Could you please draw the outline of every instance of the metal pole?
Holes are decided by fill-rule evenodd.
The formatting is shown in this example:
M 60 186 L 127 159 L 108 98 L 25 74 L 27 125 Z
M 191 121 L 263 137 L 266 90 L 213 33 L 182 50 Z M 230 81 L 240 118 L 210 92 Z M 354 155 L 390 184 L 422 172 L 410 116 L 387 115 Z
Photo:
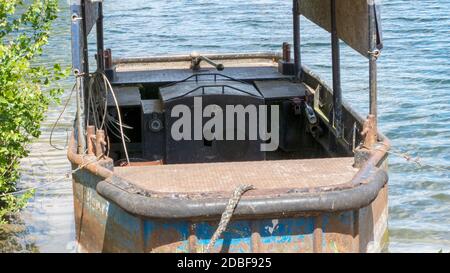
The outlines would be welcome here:
M 377 65 L 375 57 L 371 56 L 369 62 L 369 67 L 370 75 L 369 73 L 370 91 L 370 114 L 375 116 L 376 120 L 377 118 Z
M 369 79 L 370 99 L 369 114 L 365 123 L 363 127 L 364 143 L 364 148 L 370 149 L 377 141 L 377 64 L 376 62 L 380 52 L 378 49 L 382 47 L 381 38 L 378 45 L 378 35 L 380 35 L 379 30 L 377 25 L 376 12 L 376 8 L 375 4 L 373 0 L 368 0 L 369 38 L 369 50 L 368 54 L 369 60 Z
M 82 36 L 83 42 L 83 59 L 82 61 L 83 65 L 83 69 L 82 73 L 84 73 L 84 78 L 87 79 L 87 77 L 85 77 L 89 74 L 89 70 L 88 51 L 88 39 L 86 18 L 86 3 L 85 5 L 86 0 L 83 0 L 81 6 L 81 14 L 82 22 L 83 38 Z
M 79 104 L 78 109 L 81 113 L 81 109 L 84 109 L 83 114 L 84 115 L 83 119 L 84 119 L 83 126 L 81 126 L 83 136 L 85 131 L 84 124 L 90 121 L 86 120 L 88 108 L 88 102 L 86 98 L 90 97 L 88 96 L 89 77 L 89 63 L 88 40 L 87 25 L 86 16 L 87 18 L 86 9 L 86 0 L 82 0 L 81 3 L 82 33 L 83 37 L 82 38 L 83 42 L 82 49 L 82 60 L 83 70 L 79 76 L 80 78 L 80 89 L 78 89 L 82 92 L 80 95 L 80 106 Z M 83 154 L 85 146 L 86 140 L 84 137 L 83 142 Z
M 77 139 L 77 153 L 80 154 L 84 154 L 85 148 L 84 126 L 84 124 L 82 116 L 82 95 L 81 97 L 82 89 L 82 83 L 83 79 L 80 77 L 76 77 L 76 105 L 77 109 L 76 114 L 76 124 L 75 128 Z
M 293 0 L 293 27 L 294 49 L 294 55 L 295 71 L 295 75 L 297 79 L 301 79 L 301 72 L 302 74 L 301 63 L 300 42 L 300 24 L 299 5 L 299 1 L 302 1 L 300 0 Z
M 77 150 L 78 154 L 83 154 L 85 149 L 84 126 L 84 109 L 83 98 L 85 82 L 85 68 L 86 70 L 85 57 L 86 53 L 85 48 L 86 41 L 85 40 L 85 24 L 83 19 L 85 15 L 84 8 L 84 0 L 75 0 L 71 2 L 72 22 L 71 27 L 72 39 L 72 59 L 73 71 L 76 77 L 76 86 L 77 108 L 75 126 L 75 135 L 77 139 Z
M 340 55 L 339 38 L 337 32 L 336 6 L 336 0 L 331 0 L 331 34 L 332 56 L 332 60 L 333 94 L 333 100 L 334 126 L 336 130 L 336 137 L 340 138 L 342 135 L 342 95 L 341 86 L 340 63 Z
M 369 3 L 369 22 L 370 44 L 370 48 L 371 52 L 369 54 L 369 76 L 370 98 L 370 109 L 369 114 L 374 116 L 375 124 L 375 132 L 377 132 L 377 122 L 378 118 L 377 111 L 377 59 L 377 52 L 379 52 L 377 48 L 377 38 L 376 23 L 375 4 L 372 0 Z
M 104 56 L 103 54 L 104 50 L 104 38 L 103 17 L 103 3 L 99 1 L 98 6 L 98 18 L 96 24 L 97 44 L 97 68 L 102 71 L 105 69 Z

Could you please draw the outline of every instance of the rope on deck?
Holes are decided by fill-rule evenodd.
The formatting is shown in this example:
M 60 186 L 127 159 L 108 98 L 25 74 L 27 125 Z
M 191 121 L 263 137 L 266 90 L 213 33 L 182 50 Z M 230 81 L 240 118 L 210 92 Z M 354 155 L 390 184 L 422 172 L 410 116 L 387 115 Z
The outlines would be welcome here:
M 211 239 L 206 248 L 205 253 L 211 253 L 212 250 L 216 242 L 222 234 L 226 229 L 241 198 L 246 192 L 256 188 L 252 185 L 239 185 L 234 191 L 232 196 L 229 200 L 225 210 L 222 215 L 217 229 L 213 235 Z

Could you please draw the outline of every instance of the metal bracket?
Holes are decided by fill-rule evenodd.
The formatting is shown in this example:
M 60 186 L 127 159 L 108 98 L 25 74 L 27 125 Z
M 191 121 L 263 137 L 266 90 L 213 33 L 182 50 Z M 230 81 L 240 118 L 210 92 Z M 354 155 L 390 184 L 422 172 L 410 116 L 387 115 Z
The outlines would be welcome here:
M 78 15 L 79 14 L 73 13 L 71 19 L 72 17 L 72 22 L 80 21 L 84 19 Z
M 368 51 L 368 54 L 376 60 L 380 57 L 381 53 L 381 50 L 377 49 L 376 49 L 372 51 Z

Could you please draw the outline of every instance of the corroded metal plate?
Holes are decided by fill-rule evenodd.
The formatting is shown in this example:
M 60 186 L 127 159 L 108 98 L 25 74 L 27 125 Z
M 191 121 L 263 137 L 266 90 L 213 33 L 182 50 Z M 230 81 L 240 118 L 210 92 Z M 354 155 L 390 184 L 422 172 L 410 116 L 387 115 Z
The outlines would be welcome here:
M 231 163 L 188 164 L 141 167 L 118 167 L 114 169 L 114 174 L 118 177 L 139 188 L 149 192 L 170 193 L 188 193 L 196 194 L 200 193 L 231 192 L 238 186 L 242 184 L 253 184 L 257 190 L 302 189 L 337 186 L 349 182 L 358 170 L 352 167 L 353 157 L 339 158 L 296 160 L 264 161 Z
M 337 33 L 340 39 L 341 39 L 354 49 L 364 56 L 367 56 L 368 51 L 370 50 L 369 41 L 369 6 L 367 0 L 340 0 L 336 2 L 336 9 Z M 307 18 L 329 32 L 331 31 L 331 0 L 301 0 L 299 3 L 300 13 Z

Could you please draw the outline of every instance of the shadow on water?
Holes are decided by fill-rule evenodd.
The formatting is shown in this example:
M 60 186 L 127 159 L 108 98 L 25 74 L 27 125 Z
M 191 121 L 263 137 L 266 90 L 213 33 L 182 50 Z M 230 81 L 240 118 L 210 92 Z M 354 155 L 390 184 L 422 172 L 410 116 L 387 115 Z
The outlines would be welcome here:
M 379 109 L 381 130 L 392 140 L 394 148 L 421 157 L 422 162 L 442 169 L 420 168 L 394 156 L 390 156 L 390 251 L 423 251 L 427 252 L 450 251 L 450 173 L 441 170 L 450 167 L 450 92 L 450 37 L 448 33 L 450 24 L 450 2 L 437 0 L 421 1 L 392 0 L 382 2 L 382 11 L 385 48 L 379 62 Z M 282 41 L 291 41 L 290 1 L 264 0 L 237 1 L 201 0 L 186 1 L 108 0 L 105 4 L 105 45 L 113 49 L 114 56 L 128 56 L 177 53 L 188 53 L 194 50 L 202 52 L 229 52 L 247 50 L 265 51 L 279 49 Z M 70 170 L 65 150 L 56 150 L 48 144 L 51 127 L 63 106 L 52 106 L 42 127 L 42 135 L 31 147 L 31 156 L 22 162 L 23 173 L 20 187 L 40 187 L 27 209 L 20 214 L 19 229 L 14 232 L 0 231 L 0 250 L 10 251 L 70 252 L 74 250 L 74 226 L 71 181 L 66 175 Z M 367 60 L 342 45 L 342 79 L 344 99 L 362 113 L 367 113 L 368 103 L 368 82 L 359 80 L 367 78 Z M 302 19 L 302 61 L 331 83 L 331 77 L 329 35 Z M 70 41 L 69 14 L 67 0 L 61 0 L 61 13 L 46 51 L 40 62 L 70 64 Z M 73 120 L 75 107 L 72 100 L 54 135 L 54 144 L 63 149 Z M 63 83 L 67 91 L 62 100 L 67 99 L 72 83 L 72 78 Z

